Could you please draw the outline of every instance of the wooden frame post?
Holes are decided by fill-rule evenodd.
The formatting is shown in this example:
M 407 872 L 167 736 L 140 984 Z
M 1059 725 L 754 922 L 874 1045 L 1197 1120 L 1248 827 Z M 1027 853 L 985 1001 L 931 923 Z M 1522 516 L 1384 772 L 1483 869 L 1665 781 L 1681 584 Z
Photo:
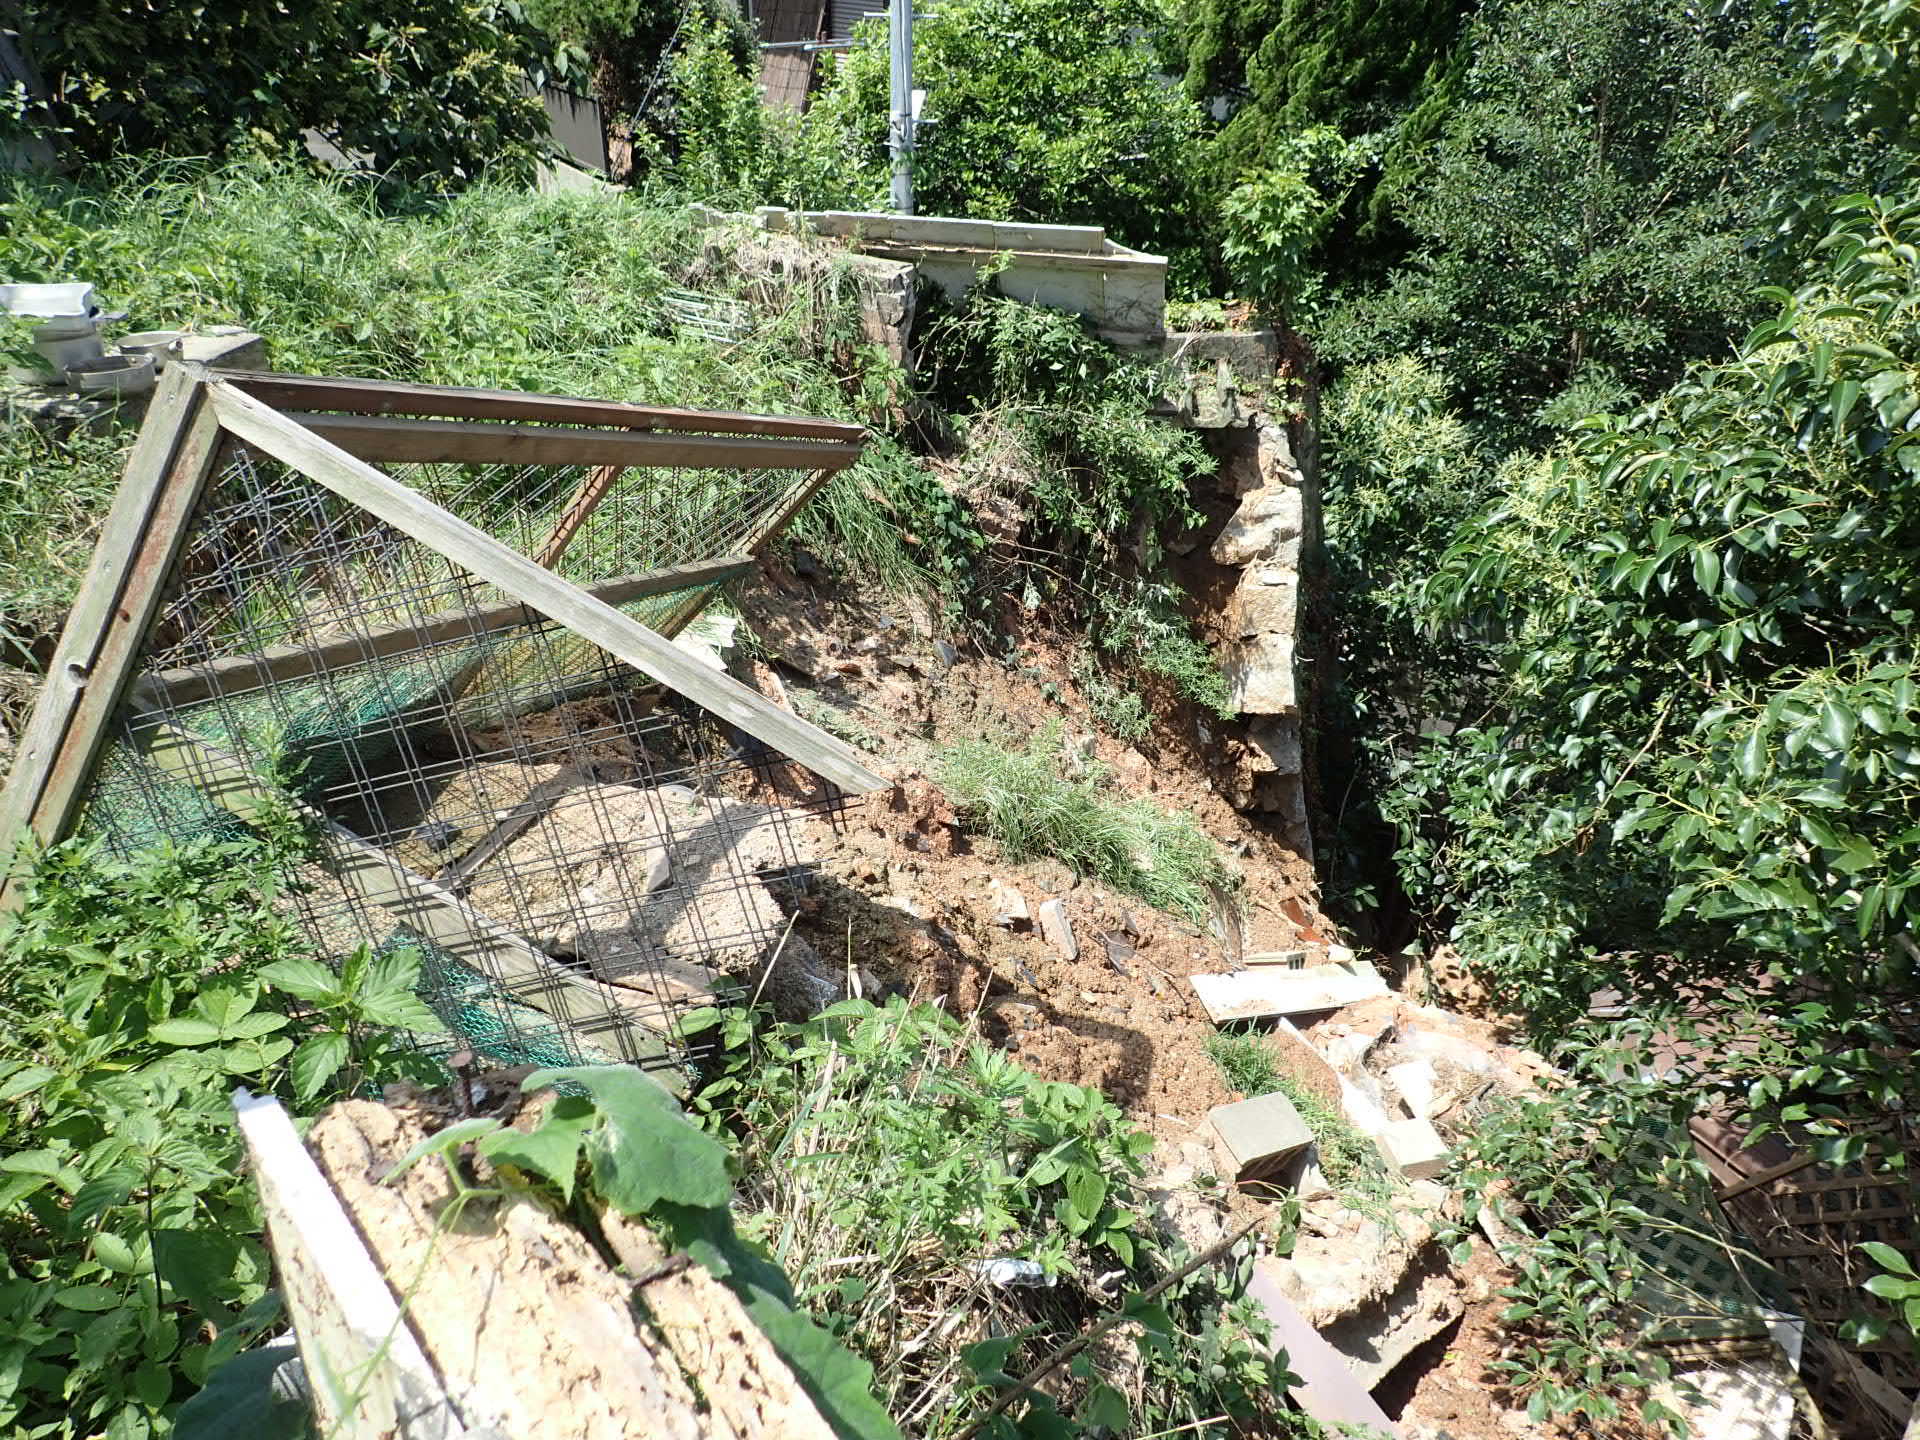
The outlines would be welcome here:
M 147 413 L 88 572 L 82 584 L 0 798 L 0 909 L 18 904 L 18 887 L 11 883 L 12 859 L 19 842 L 53 845 L 68 835 L 114 714 L 122 700 L 164 588 L 186 539 L 188 524 L 214 466 L 221 436 L 220 421 L 206 398 L 208 383 L 196 366 L 170 366 Z

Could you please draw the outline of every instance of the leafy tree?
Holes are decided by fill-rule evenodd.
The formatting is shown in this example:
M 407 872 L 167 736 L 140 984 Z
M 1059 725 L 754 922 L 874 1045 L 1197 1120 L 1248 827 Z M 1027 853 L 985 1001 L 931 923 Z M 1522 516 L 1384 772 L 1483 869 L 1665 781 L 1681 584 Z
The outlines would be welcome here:
M 658 158 L 661 144 L 670 150 L 679 137 L 674 115 L 672 73 L 679 57 L 688 50 L 717 42 L 731 59 L 734 72 L 750 82 L 757 71 L 758 53 L 750 30 L 739 8 L 722 0 L 695 0 L 691 5 L 672 0 L 526 0 L 527 18 L 549 37 L 582 53 L 593 92 L 603 101 L 611 128 L 636 140 L 637 159 Z
M 317 130 L 348 154 L 365 155 L 379 173 L 447 183 L 492 170 L 503 178 L 529 180 L 546 135 L 545 112 L 526 86 L 529 76 L 543 71 L 548 48 L 521 22 L 510 0 L 344 0 L 337 4 L 288 6 L 256 0 L 215 7 L 164 0 L 129 5 L 112 0 L 22 0 L 21 38 L 50 89 L 45 102 L 22 101 L 14 125 L 60 136 L 84 159 L 95 163 L 135 150 L 201 156 L 262 148 L 291 153 L 307 129 Z
M 1910 1050 L 1917 958 L 1909 936 L 1920 901 L 1920 654 L 1915 644 L 1920 575 L 1920 391 L 1913 380 L 1920 357 L 1920 195 L 1898 203 L 1853 200 L 1826 241 L 1831 270 L 1794 294 L 1771 292 L 1778 316 L 1757 328 L 1733 360 L 1696 371 L 1633 420 L 1593 425 L 1558 453 L 1514 475 L 1499 501 L 1459 535 L 1426 588 L 1432 616 L 1486 636 L 1503 682 L 1495 719 L 1430 744 L 1396 800 L 1410 882 L 1431 903 L 1457 908 L 1456 935 L 1540 1024 L 1582 1016 L 1590 990 L 1616 983 L 1654 1007 L 1711 997 L 1718 1082 L 1764 1115 L 1815 1122 L 1892 1104 L 1905 1080 L 1887 1056 Z
M 1208 159 L 1216 187 L 1230 187 L 1273 163 L 1275 151 L 1300 131 L 1324 125 L 1349 138 L 1374 136 L 1377 164 L 1345 208 L 1348 244 L 1320 257 L 1329 270 L 1351 274 L 1359 262 L 1396 254 L 1401 232 L 1387 201 L 1417 165 L 1421 148 L 1434 137 L 1458 95 L 1469 51 L 1459 38 L 1473 7 L 1462 0 L 1395 0 L 1381 4 L 1313 4 L 1306 0 L 1199 0 L 1188 16 L 1184 83 L 1189 95 L 1202 104 L 1224 99 L 1232 109 Z
M 915 83 L 927 93 L 915 158 L 916 207 L 924 213 L 1104 226 L 1117 240 L 1173 256 L 1177 275 L 1197 284 L 1203 263 L 1196 165 L 1205 127 L 1203 111 L 1164 80 L 1154 46 L 1169 27 L 1157 0 L 955 0 L 930 11 L 915 27 Z M 887 173 L 888 56 L 884 26 L 874 25 L 854 50 L 840 57 L 808 123 L 831 131 L 835 139 L 816 142 L 843 148 L 870 195 L 884 195 Z
M 1757 114 L 1731 112 L 1730 101 L 1757 83 L 1781 79 L 1794 59 L 1769 16 L 1742 4 L 1709 14 L 1645 0 L 1511 0 L 1477 19 L 1466 101 L 1453 113 L 1426 174 L 1405 199 L 1404 219 L 1420 241 L 1413 259 L 1382 291 L 1355 299 L 1321 338 L 1325 352 L 1349 363 L 1408 351 L 1432 357 L 1459 381 L 1471 406 L 1525 435 L 1530 421 L 1573 418 L 1610 390 L 1651 391 L 1675 378 L 1689 360 L 1718 356 L 1760 315 L 1752 292 L 1775 272 L 1747 240 L 1761 223 L 1774 188 L 1791 169 L 1792 126 L 1759 145 Z

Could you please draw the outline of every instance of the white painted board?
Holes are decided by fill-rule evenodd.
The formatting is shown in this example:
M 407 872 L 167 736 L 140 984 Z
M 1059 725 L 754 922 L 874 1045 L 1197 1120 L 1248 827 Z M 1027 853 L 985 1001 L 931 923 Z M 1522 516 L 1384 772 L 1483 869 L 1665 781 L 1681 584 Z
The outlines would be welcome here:
M 1389 993 L 1386 982 L 1371 965 L 1359 961 L 1313 966 L 1297 970 L 1268 968 L 1220 974 L 1203 974 L 1190 977 L 1194 989 L 1216 1025 L 1232 1021 L 1295 1015 L 1326 1011 Z

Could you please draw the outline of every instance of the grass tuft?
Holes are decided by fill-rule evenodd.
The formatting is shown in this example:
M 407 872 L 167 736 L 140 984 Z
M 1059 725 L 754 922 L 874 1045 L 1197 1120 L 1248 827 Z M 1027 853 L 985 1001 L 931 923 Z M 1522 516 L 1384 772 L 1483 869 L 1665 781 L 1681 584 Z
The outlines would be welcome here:
M 1059 725 L 1043 729 L 1021 750 L 994 739 L 967 740 L 944 751 L 938 777 L 961 816 L 996 840 L 1013 860 L 1047 856 L 1067 864 L 1074 872 L 1204 927 L 1216 896 L 1223 898 L 1239 883 L 1212 841 L 1188 816 L 1170 816 L 1144 800 L 1114 801 L 1101 794 L 1106 768 L 1090 760 L 1079 763 L 1080 775 L 1068 775 Z

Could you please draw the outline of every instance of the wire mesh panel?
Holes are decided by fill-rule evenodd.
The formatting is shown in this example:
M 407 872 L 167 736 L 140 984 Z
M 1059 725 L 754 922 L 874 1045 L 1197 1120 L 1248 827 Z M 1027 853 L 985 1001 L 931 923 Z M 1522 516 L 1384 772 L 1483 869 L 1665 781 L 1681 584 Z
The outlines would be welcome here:
M 829 780 L 805 777 L 762 742 L 505 591 L 460 560 L 257 445 L 223 433 L 179 535 L 85 788 L 78 829 L 121 854 L 278 823 L 307 837 L 288 889 L 305 931 L 327 956 L 411 947 L 422 955 L 423 995 L 456 1038 L 505 1064 L 623 1060 L 669 1068 L 687 1058 L 674 1039 L 676 1015 L 755 975 L 785 930 L 776 890 L 803 870 L 804 817 L 838 810 L 845 793 Z M 386 472 L 446 515 L 535 561 L 658 637 L 681 631 L 791 515 L 807 489 L 799 457 L 784 468 L 416 459 L 388 463 Z M 479 426 L 467 426 L 455 450 L 471 453 Z

